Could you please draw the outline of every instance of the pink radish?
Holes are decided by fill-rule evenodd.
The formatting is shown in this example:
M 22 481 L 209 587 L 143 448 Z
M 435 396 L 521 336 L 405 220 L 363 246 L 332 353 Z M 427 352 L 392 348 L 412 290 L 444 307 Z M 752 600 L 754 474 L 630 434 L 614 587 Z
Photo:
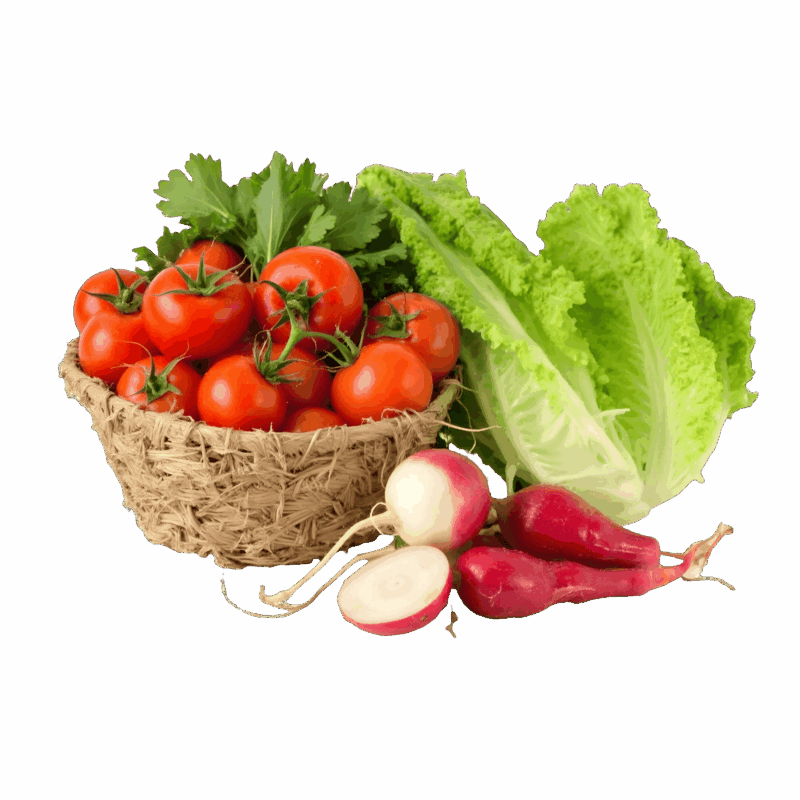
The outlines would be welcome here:
M 414 631 L 430 623 L 446 606 L 453 582 L 453 578 L 448 559 L 441 550 L 428 546 L 411 546 L 399 549 L 362 567 L 344 581 L 338 596 L 339 609 L 346 620 L 362 630 L 379 635 L 396 635 Z
M 656 568 L 660 563 L 661 552 L 659 543 L 656 539 L 631 532 L 610 520 L 577 495 L 563 487 L 541 484 L 527 487 L 494 504 L 501 534 L 510 547 L 545 560 L 569 560 L 595 567 L 629 567 Z
M 723 536 L 733 532 L 731 527 L 721 523 L 713 536 L 688 548 L 680 564 L 668 567 L 600 569 L 569 561 L 545 561 L 521 551 L 479 546 L 469 549 L 458 558 L 456 569 L 460 576 L 459 595 L 465 606 L 478 615 L 491 618 L 523 617 L 537 613 L 555 604 L 564 602 L 579 603 L 605 597 L 640 595 L 680 578 L 688 580 L 720 580 L 700 575 L 712 549 Z
M 372 526 L 382 533 L 381 526 L 392 527 L 407 545 L 427 545 L 443 550 L 457 549 L 479 533 L 491 509 L 491 498 L 487 479 L 476 464 L 460 453 L 443 449 L 428 449 L 413 454 L 398 465 L 389 477 L 385 491 L 385 503 L 387 511 L 355 523 L 307 575 L 290 588 L 272 595 L 266 595 L 263 586 L 260 595 L 262 602 L 284 610 L 298 610 L 308 604 L 294 605 L 286 601 L 331 559 L 353 535 Z
M 491 508 L 492 500 L 487 480 L 477 465 L 468 458 L 454 451 L 442 449 L 428 449 L 412 455 L 396 468 L 388 480 L 385 492 L 386 504 L 396 517 L 401 527 L 401 537 L 407 545 L 429 545 L 446 550 L 457 549 L 478 533 L 485 522 Z

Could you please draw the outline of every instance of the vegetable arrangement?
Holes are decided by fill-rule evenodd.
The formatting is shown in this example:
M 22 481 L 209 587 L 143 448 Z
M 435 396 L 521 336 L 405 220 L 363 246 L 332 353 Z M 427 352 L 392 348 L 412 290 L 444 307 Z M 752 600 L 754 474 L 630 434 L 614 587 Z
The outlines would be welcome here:
M 173 234 L 166 227 L 155 251 L 136 247 L 137 259 L 148 265 L 133 272 L 110 269 L 86 279 L 74 302 L 74 318 L 79 331 L 79 362 L 84 372 L 116 387 L 116 393 L 149 410 L 179 413 L 221 428 L 298 432 L 393 417 L 405 410 L 423 411 L 431 401 L 434 384 L 448 376 L 458 359 L 460 335 L 456 320 L 444 304 L 413 291 L 405 248 L 392 229 L 386 210 L 363 190 L 341 183 L 324 190 L 325 179 L 308 160 L 296 171 L 277 153 L 267 168 L 229 188 L 222 180 L 220 162 L 191 155 L 184 173 L 177 170 L 159 184 L 160 208 L 167 216 L 177 216 L 187 229 Z
M 178 413 L 223 428 L 293 433 L 378 420 L 429 406 L 435 385 L 461 364 L 466 392 L 438 446 L 413 454 L 395 468 L 385 485 L 385 512 L 356 522 L 303 579 L 287 590 L 260 599 L 287 615 L 303 609 L 359 559 L 370 562 L 346 579 L 338 596 L 345 620 L 368 632 L 389 636 L 416 630 L 437 618 L 454 588 L 471 611 L 492 618 L 528 616 L 560 603 L 642 594 L 676 580 L 700 580 L 710 552 L 731 528 L 725 525 L 681 554 L 664 553 L 657 541 L 624 528 L 698 480 L 727 419 L 757 399 L 750 390 L 753 301 L 726 293 L 694 250 L 665 232 L 641 185 L 577 186 L 566 202 L 553 205 L 537 230 L 545 246 L 536 256 L 467 188 L 465 175 L 410 173 L 375 165 L 360 172 L 355 188 L 344 182 L 325 188 L 326 177 L 308 159 L 296 170 L 277 152 L 268 167 L 230 186 L 222 180 L 220 161 L 195 155 L 158 185 L 159 209 L 185 226 L 177 233 L 165 228 L 154 249 L 136 247 L 137 270 L 107 270 L 87 279 L 74 301 L 82 371 L 115 387 L 117 394 L 150 411 Z M 292 605 L 288 600 L 356 534 L 371 528 L 395 535 L 392 545 L 354 558 L 306 602 Z M 471 460 L 447 448 L 450 443 L 475 453 L 507 481 L 508 498 L 493 502 L 484 476 Z M 676 566 L 661 566 L 661 555 L 681 558 Z

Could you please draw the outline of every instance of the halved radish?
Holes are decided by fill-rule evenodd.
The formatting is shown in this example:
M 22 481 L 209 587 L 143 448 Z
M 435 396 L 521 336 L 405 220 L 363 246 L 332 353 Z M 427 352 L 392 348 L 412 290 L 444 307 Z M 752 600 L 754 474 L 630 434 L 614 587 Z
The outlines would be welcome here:
M 343 617 L 361 630 L 380 635 L 393 635 L 411 632 L 429 624 L 446 606 L 453 582 L 449 561 L 441 550 L 430 546 L 411 546 L 401 548 L 366 565 L 346 579 L 338 595 L 338 602 Z
M 352 525 L 322 559 L 300 580 L 288 589 L 266 596 L 263 586 L 260 595 L 262 602 L 284 610 L 299 610 L 309 604 L 291 604 L 287 602 L 298 589 L 327 564 L 353 535 L 369 528 L 383 532 L 380 526 L 393 527 L 407 545 L 428 546 L 447 551 L 457 549 L 479 533 L 489 514 L 492 500 L 486 476 L 472 460 L 457 452 L 444 449 L 426 449 L 413 454 L 397 465 L 388 480 L 385 492 L 387 511 L 381 514 L 373 515 Z

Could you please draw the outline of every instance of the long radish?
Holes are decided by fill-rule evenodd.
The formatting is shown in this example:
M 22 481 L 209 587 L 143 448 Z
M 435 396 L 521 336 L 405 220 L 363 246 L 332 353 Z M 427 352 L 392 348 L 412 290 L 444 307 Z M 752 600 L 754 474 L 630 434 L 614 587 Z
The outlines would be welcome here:
M 262 585 L 260 596 L 262 602 L 284 610 L 299 610 L 298 606 L 287 602 L 295 592 L 328 563 L 353 535 L 371 527 L 382 533 L 388 532 L 380 528 L 393 527 L 406 544 L 432 546 L 442 550 L 456 549 L 479 533 L 491 509 L 491 498 L 487 479 L 476 464 L 466 457 L 454 451 L 442 449 L 428 449 L 413 454 L 398 465 L 388 479 L 385 491 L 386 512 L 369 517 L 351 526 L 325 556 L 303 578 L 288 589 L 267 596 Z M 304 607 L 309 603 L 299 604 Z
M 701 576 L 713 548 L 723 536 L 733 532 L 730 526 L 721 524 L 713 536 L 688 548 L 680 564 L 668 567 L 600 569 L 569 561 L 545 561 L 521 551 L 487 547 L 475 547 L 464 552 L 455 564 L 461 578 L 458 593 L 465 606 L 478 615 L 490 618 L 523 617 L 538 613 L 555 604 L 566 602 L 579 603 L 606 597 L 637 596 L 681 578 L 688 580 L 720 580 Z
M 346 579 L 338 595 L 338 603 L 343 617 L 361 630 L 380 635 L 397 635 L 414 631 L 430 623 L 445 607 L 454 582 L 448 559 L 441 550 L 430 546 L 410 546 L 378 559 L 362 567 Z
M 546 560 L 570 560 L 590 566 L 606 567 L 657 568 L 660 562 L 661 548 L 656 539 L 631 532 L 610 520 L 577 495 L 563 487 L 541 484 L 527 487 L 505 498 L 494 502 L 501 534 L 512 548 Z

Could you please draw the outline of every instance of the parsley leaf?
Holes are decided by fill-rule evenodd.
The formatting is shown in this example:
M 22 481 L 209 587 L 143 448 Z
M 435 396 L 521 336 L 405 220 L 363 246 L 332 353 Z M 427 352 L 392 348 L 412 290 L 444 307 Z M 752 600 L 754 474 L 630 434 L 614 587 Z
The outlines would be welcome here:
M 240 237 L 235 243 L 243 248 L 246 240 L 256 235 L 257 227 L 257 222 L 255 214 L 255 201 L 265 181 L 270 177 L 270 167 L 268 166 L 259 173 L 253 173 L 250 177 L 242 178 L 232 189 L 232 206 L 239 221 Z
M 244 251 L 251 263 L 265 265 L 278 253 L 295 244 L 287 241 L 287 233 L 300 222 L 307 222 L 313 213 L 314 207 L 319 204 L 323 185 L 328 175 L 316 175 L 314 164 L 306 160 L 296 172 L 281 154 L 275 152 L 269 168 L 269 175 L 260 187 L 254 202 L 256 230 L 244 243 Z
M 170 217 L 180 217 L 182 222 L 206 234 L 221 234 L 229 231 L 237 225 L 237 217 L 233 201 L 233 191 L 222 179 L 220 161 L 198 155 L 191 154 L 185 166 L 186 174 L 180 170 L 171 170 L 166 181 L 160 181 L 156 193 L 165 199 L 156 204 L 164 215 Z
M 373 199 L 364 188 L 358 188 L 351 194 L 350 183 L 336 183 L 325 192 L 325 204 L 335 215 L 336 221 L 325 240 L 325 246 L 336 252 L 347 252 L 362 249 L 380 234 L 379 224 L 388 213 L 378 200 Z
M 343 182 L 324 188 L 329 175 L 316 172 L 316 165 L 307 158 L 296 170 L 281 153 L 275 152 L 269 165 L 229 186 L 222 179 L 221 161 L 191 153 L 183 169 L 169 172 L 167 180 L 160 181 L 155 193 L 162 199 L 156 204 L 165 216 L 178 218 L 184 229 L 173 233 L 167 227 L 156 243 L 156 252 L 147 247 L 135 247 L 136 261 L 144 263 L 149 269 L 137 267 L 136 272 L 151 279 L 162 270 L 172 265 L 182 251 L 200 239 L 213 239 L 241 248 L 255 275 L 278 253 L 295 246 L 315 245 L 325 247 L 343 255 L 356 270 L 364 288 L 365 300 L 371 305 L 394 291 L 415 291 L 414 265 L 407 259 L 407 252 L 394 223 L 383 204 L 362 188 Z
M 151 269 L 147 270 L 137 267 L 135 271 L 139 274 L 146 277 L 150 280 L 164 269 L 171 266 L 182 250 L 189 246 L 196 238 L 192 228 L 178 232 L 171 232 L 165 225 L 163 234 L 156 242 L 157 250 L 155 254 L 150 248 L 144 247 L 134 248 L 133 252 L 137 255 L 136 262 L 141 261 L 147 264 Z
M 326 235 L 336 223 L 336 216 L 334 212 L 326 208 L 322 205 L 318 205 L 314 209 L 310 217 L 303 228 L 302 232 L 297 239 L 297 246 L 315 245 L 319 245 L 324 239 Z

